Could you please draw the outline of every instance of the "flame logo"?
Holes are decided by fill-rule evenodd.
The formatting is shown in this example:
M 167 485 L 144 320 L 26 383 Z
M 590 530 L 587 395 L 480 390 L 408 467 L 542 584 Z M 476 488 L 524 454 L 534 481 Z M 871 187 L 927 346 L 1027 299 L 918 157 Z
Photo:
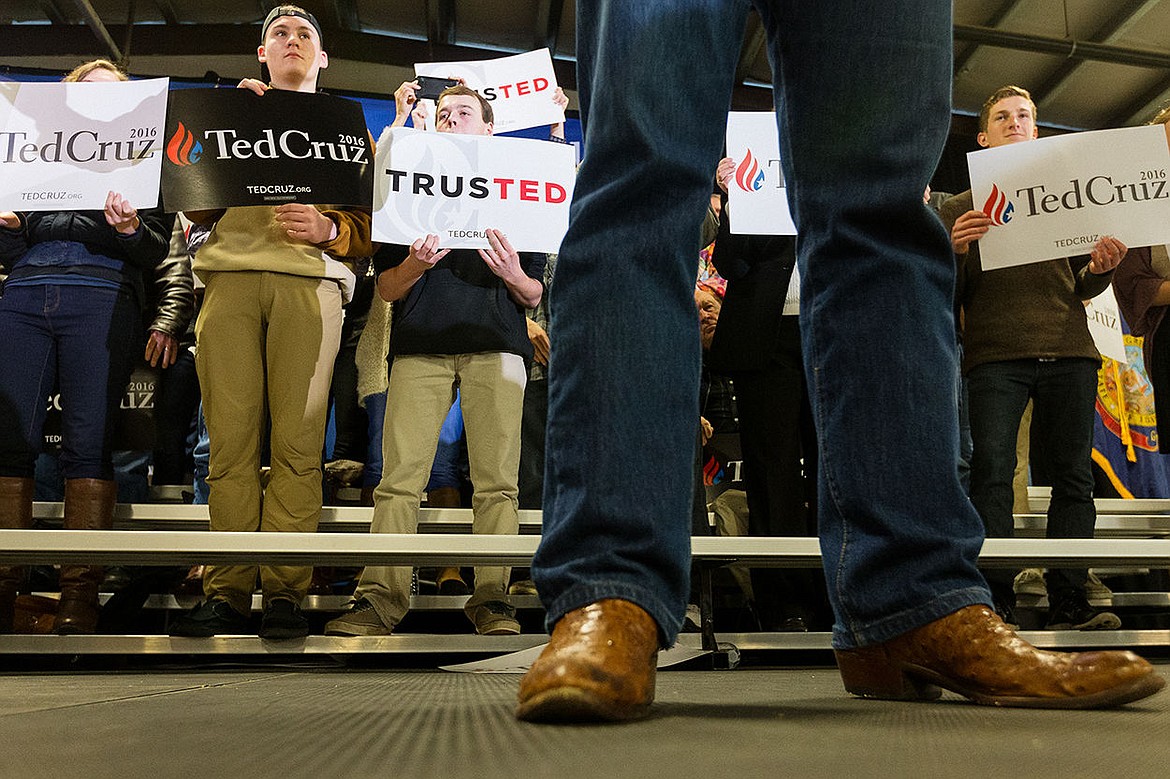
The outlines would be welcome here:
M 180 122 L 177 129 L 168 142 L 166 148 L 166 155 L 170 162 L 178 166 L 186 166 L 198 162 L 201 157 L 203 147 L 195 138 L 193 134 Z
M 765 176 L 758 162 L 749 149 L 744 159 L 736 169 L 735 180 L 738 186 L 744 191 L 749 192 L 758 191 L 763 185 Z
M 983 206 L 982 210 L 992 221 L 995 225 L 1002 226 L 1011 221 L 1014 211 L 1014 204 L 1006 198 L 1006 194 L 1000 190 L 994 183 L 991 193 Z

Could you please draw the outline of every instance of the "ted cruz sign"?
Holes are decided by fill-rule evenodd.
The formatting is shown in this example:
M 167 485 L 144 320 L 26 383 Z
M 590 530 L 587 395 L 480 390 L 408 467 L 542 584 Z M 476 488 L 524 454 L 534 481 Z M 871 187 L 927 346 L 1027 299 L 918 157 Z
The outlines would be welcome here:
M 564 112 L 552 101 L 557 85 L 550 53 L 547 48 L 512 56 L 484 61 L 415 63 L 416 74 L 444 78 L 463 78 L 467 86 L 479 92 L 491 105 L 495 119 L 494 132 L 498 134 L 565 121 Z
M 48 83 L 0 82 L 0 211 L 102 210 L 109 191 L 119 192 L 137 208 L 155 207 L 158 202 L 162 130 L 167 104 L 167 78 L 137 81 Z
M 261 97 L 245 89 L 197 89 L 173 91 L 166 126 L 163 178 L 164 203 L 170 211 L 211 209 L 238 206 L 273 205 L 289 202 L 369 207 L 372 188 L 372 153 L 361 106 L 356 102 L 332 96 L 271 89 Z
M 575 154 L 572 146 L 528 139 L 439 133 L 405 128 L 387 128 L 379 141 L 375 181 L 373 240 L 406 245 L 429 234 L 438 234 L 442 248 L 487 248 L 486 228 L 503 230 L 517 251 L 556 252 L 568 225 L 568 215 L 575 175 Z
M 1020 265 L 1088 253 L 1100 237 L 1111 234 L 1130 247 L 1170 243 L 1170 150 L 1162 125 L 1078 133 L 1035 140 L 968 153 L 974 206 L 991 217 L 994 226 L 978 242 L 984 270 Z

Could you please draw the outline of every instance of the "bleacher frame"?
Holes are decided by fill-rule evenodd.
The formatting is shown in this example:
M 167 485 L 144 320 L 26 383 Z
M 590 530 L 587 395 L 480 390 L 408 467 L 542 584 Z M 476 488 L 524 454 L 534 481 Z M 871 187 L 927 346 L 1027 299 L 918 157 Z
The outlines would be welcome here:
M 528 565 L 539 541 L 540 511 L 521 511 L 520 535 L 498 536 L 471 535 L 470 509 L 421 509 L 418 535 L 373 535 L 368 532 L 372 509 L 359 507 L 325 507 L 317 533 L 210 533 L 206 507 L 176 504 L 122 504 L 117 507 L 114 531 L 0 530 L 0 564 L 91 563 L 97 565 L 272 564 L 332 566 L 383 565 Z M 249 636 L 174 638 L 164 635 L 0 636 L 0 655 L 41 654 L 66 655 L 365 655 L 385 653 L 489 655 L 521 650 L 543 643 L 545 635 L 495 636 L 407 633 L 378 637 L 309 636 L 305 640 L 272 642 Z M 981 568 L 1082 566 L 1130 569 L 1170 568 L 1170 500 L 1143 501 L 1098 500 L 1095 539 L 1044 539 L 1046 495 L 1033 489 L 1029 513 L 1016 516 L 1017 539 L 987 539 L 980 557 Z M 818 541 L 808 538 L 697 537 L 692 539 L 693 560 L 702 578 L 704 632 L 680 635 L 680 646 L 713 649 L 733 645 L 739 650 L 829 650 L 829 633 L 735 633 L 714 630 L 710 573 L 733 562 L 759 567 L 817 568 L 821 563 Z M 1170 647 L 1170 630 L 1023 631 L 1035 645 L 1053 648 L 1092 647 Z M 1170 609 L 1170 593 L 1117 593 L 1115 604 Z M 441 596 L 414 596 L 412 609 L 461 609 L 461 599 Z M 36 503 L 35 519 L 51 524 L 62 517 L 61 503 Z M 341 596 L 310 596 L 307 609 L 337 609 L 345 599 Z M 160 593 L 150 607 L 182 608 L 181 600 Z M 535 597 L 517 599 L 521 608 L 538 608 Z

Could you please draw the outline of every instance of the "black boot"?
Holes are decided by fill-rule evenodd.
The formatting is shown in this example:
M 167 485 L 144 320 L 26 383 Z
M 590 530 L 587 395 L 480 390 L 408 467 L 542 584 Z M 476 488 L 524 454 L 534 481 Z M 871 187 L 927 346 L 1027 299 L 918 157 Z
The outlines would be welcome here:
M 32 478 L 10 477 L 0 477 L 0 529 L 30 529 L 32 525 L 32 505 L 34 482 Z M 16 598 L 25 573 L 24 566 L 0 566 L 0 634 L 12 633 Z
M 95 632 L 99 614 L 98 590 L 104 576 L 104 568 L 78 565 L 62 565 L 60 576 L 61 597 L 54 631 L 59 634 L 90 634 Z M 107 530 L 112 528 L 116 494 L 116 482 L 94 479 L 68 479 L 66 483 L 64 511 L 64 529 Z

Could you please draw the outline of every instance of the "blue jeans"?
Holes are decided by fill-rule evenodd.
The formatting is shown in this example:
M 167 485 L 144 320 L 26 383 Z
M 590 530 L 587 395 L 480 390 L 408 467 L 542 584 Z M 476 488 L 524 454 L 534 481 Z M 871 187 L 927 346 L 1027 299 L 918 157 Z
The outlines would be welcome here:
M 202 403 L 198 405 L 196 431 L 196 441 L 193 451 L 193 505 L 208 505 L 209 489 L 207 482 L 210 459 L 210 443 L 203 411 Z
M 971 430 L 974 443 L 971 478 L 971 500 L 982 517 L 988 537 L 1012 537 L 1014 530 L 1012 481 L 1017 459 L 1016 441 L 1021 418 L 1029 398 L 1033 398 L 1032 438 L 1038 445 L 1032 456 L 1045 458 L 1053 480 L 1046 535 L 1050 538 L 1092 538 L 1096 519 L 1091 460 L 1098 361 L 1078 358 L 1049 360 L 1026 359 L 986 363 L 975 366 L 968 373 Z M 1052 591 L 1084 588 L 1087 569 L 1051 569 L 1046 577 Z M 1008 604 L 1014 602 L 1010 570 L 997 570 L 989 576 L 995 596 Z
M 365 466 L 363 471 L 362 482 L 363 487 L 374 487 L 381 481 L 383 466 L 382 443 L 382 432 L 384 423 L 386 407 L 386 390 L 380 392 L 368 395 L 364 399 L 364 406 L 367 418 L 367 450 Z
M 829 594 L 835 612 L 834 647 L 846 648 L 881 642 L 971 604 L 992 602 L 976 563 L 983 526 L 959 485 L 955 333 L 952 309 L 954 261 L 944 229 L 921 200 L 950 126 L 951 6 L 934 0 L 803 2 L 758 2 L 770 45 L 789 198 L 799 230 L 803 353 L 820 444 L 819 523 Z M 690 496 L 700 354 L 693 296 L 699 231 L 720 152 L 748 0 L 657 0 L 653 3 L 583 0 L 578 5 L 578 68 L 586 145 L 552 293 L 552 346 L 543 538 L 532 569 L 552 626 L 566 612 L 603 598 L 624 598 L 648 610 L 668 645 L 681 625 L 688 588 Z
M 115 476 L 111 461 L 114 421 L 141 344 L 139 308 L 132 295 L 124 290 L 76 285 L 41 284 L 24 286 L 7 286 L 0 301 L 0 476 L 33 477 L 36 459 L 44 444 L 42 436 L 49 397 L 57 387 L 61 400 L 61 441 L 60 468 L 64 479 L 89 478 L 111 480 Z

